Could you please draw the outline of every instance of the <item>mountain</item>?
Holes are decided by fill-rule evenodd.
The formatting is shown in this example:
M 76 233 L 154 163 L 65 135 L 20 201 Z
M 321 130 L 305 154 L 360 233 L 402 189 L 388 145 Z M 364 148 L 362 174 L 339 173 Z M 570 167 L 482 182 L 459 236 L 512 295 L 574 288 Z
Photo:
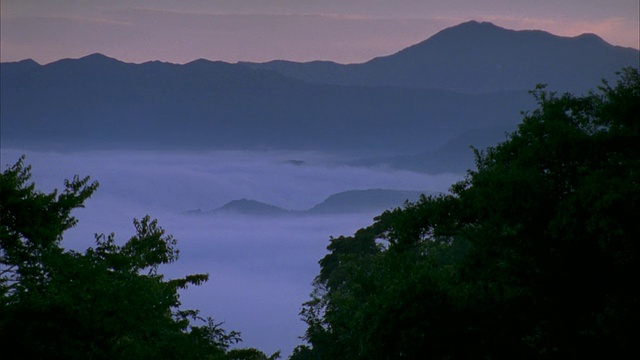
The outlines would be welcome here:
M 381 211 L 402 206 L 405 201 L 416 202 L 424 192 L 414 191 L 405 191 L 382 189 L 370 189 L 366 190 L 354 190 L 337 193 L 330 196 L 322 202 L 306 212 L 311 214 L 332 213 L 347 213 L 373 211 Z
M 287 76 L 315 83 L 335 84 L 353 86 L 390 86 L 416 88 L 443 89 L 468 93 L 482 93 L 515 90 L 531 90 L 539 83 L 545 83 L 555 91 L 581 93 L 590 90 L 604 78 L 611 80 L 617 70 L 628 66 L 637 67 L 640 61 L 639 50 L 610 45 L 594 34 L 585 34 L 574 37 L 559 37 L 543 31 L 533 30 L 516 31 L 502 28 L 488 22 L 469 21 L 443 30 L 424 41 L 388 56 L 379 57 L 362 64 L 341 65 L 329 62 L 318 62 L 300 63 L 281 61 L 262 63 L 246 63 L 253 68 L 273 70 Z
M 276 206 L 253 200 L 249 200 L 244 198 L 242 199 L 232 201 L 215 210 L 214 213 L 235 213 L 244 215 L 275 216 L 287 214 L 289 211 Z
M 183 65 L 156 62 L 129 64 L 97 54 L 78 59 L 67 59 L 44 65 L 38 65 L 31 62 L 5 63 L 1 64 L 2 140 L 4 145 L 25 147 L 114 148 L 283 149 L 329 150 L 334 151 L 422 152 L 468 128 L 518 123 L 520 111 L 533 107 L 533 99 L 524 92 L 505 92 L 490 94 L 461 94 L 449 91 L 384 87 L 362 87 L 314 84 L 291 78 L 270 70 L 254 69 L 244 65 L 199 60 Z
M 0 64 L 0 97 L 1 139 L 3 146 L 44 149 L 138 149 L 250 149 L 311 150 L 365 154 L 369 158 L 382 155 L 393 166 L 431 172 L 459 171 L 459 165 L 473 160 L 467 147 L 513 130 L 522 117 L 520 112 L 533 109 L 536 103 L 527 92 L 540 82 L 549 82 L 550 90 L 583 92 L 596 86 L 602 78 L 611 79 L 622 66 L 638 66 L 639 50 L 611 46 L 593 34 L 567 38 L 539 31 L 516 31 L 504 29 L 489 23 L 468 22 L 441 31 L 425 41 L 391 55 L 377 58 L 362 64 L 343 65 L 327 62 L 295 63 L 279 61 L 260 64 L 244 63 L 232 64 L 201 59 L 182 65 L 154 61 L 141 64 L 127 63 L 99 54 L 41 65 L 31 60 Z
M 479 150 L 495 145 L 507 139 L 507 134 L 514 131 L 515 127 L 507 127 L 497 126 L 495 127 L 488 127 L 471 129 L 449 140 L 441 146 L 434 150 L 416 154 L 392 156 L 393 157 L 373 157 L 355 160 L 348 164 L 355 166 L 365 166 L 372 167 L 385 166 L 397 169 L 414 171 L 418 172 L 441 173 L 449 172 L 452 173 L 463 173 L 468 169 L 474 168 L 475 164 L 475 160 L 472 147 Z
M 307 210 L 294 211 L 281 208 L 277 206 L 253 200 L 241 199 L 231 201 L 212 211 L 202 211 L 201 209 L 186 211 L 185 214 L 194 215 L 221 214 L 237 214 L 255 216 L 311 215 L 328 214 L 341 214 L 363 212 L 378 212 L 402 206 L 407 201 L 416 202 L 422 194 L 429 195 L 437 195 L 437 193 L 431 192 L 410 191 L 381 189 L 368 189 L 366 190 L 350 190 L 331 195 L 322 202 Z

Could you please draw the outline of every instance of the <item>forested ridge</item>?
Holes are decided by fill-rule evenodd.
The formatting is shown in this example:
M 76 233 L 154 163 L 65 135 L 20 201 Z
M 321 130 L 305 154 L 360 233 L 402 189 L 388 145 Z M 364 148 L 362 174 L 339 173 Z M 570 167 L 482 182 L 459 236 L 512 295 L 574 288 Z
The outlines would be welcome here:
M 587 95 L 555 94 L 541 86 L 532 91 L 539 108 L 524 114 L 521 124 L 503 143 L 476 152 L 476 167 L 446 195 L 426 197 L 378 216 L 373 224 L 352 235 L 331 238 L 310 298 L 302 307 L 301 316 L 308 326 L 303 338 L 308 344 L 295 349 L 290 359 L 412 359 L 581 358 L 586 357 L 637 358 L 639 307 L 637 289 L 640 192 L 640 72 L 627 67 L 613 86 L 606 83 Z M 177 241 L 148 216 L 134 221 L 135 235 L 119 246 L 114 234 L 96 236 L 95 245 L 82 253 L 62 248 L 63 232 L 77 223 L 71 213 L 96 191 L 99 183 L 75 176 L 61 192 L 43 193 L 30 182 L 31 170 L 23 157 L 4 170 L 0 178 L 0 345 L 2 358 L 137 359 L 275 359 L 256 349 L 232 349 L 241 339 L 240 335 L 196 310 L 182 309 L 177 291 L 206 282 L 208 274 L 196 274 L 177 279 L 165 279 L 158 267 L 178 260 Z
M 637 352 L 639 309 L 637 282 L 640 229 L 640 80 L 638 70 L 626 68 L 616 86 L 602 85 L 598 91 L 582 97 L 548 92 L 541 85 L 532 93 L 540 107 L 525 115 L 519 127 L 506 141 L 482 151 L 476 150 L 476 169 L 468 172 L 465 180 L 453 185 L 448 195 L 427 197 L 376 217 L 375 223 L 352 236 L 332 238 L 326 255 L 320 262 L 321 270 L 315 281 L 315 290 L 300 314 L 309 326 L 304 337 L 311 345 L 297 347 L 291 359 L 469 359 L 588 358 L 596 355 L 605 358 L 636 358 Z
M 197 286 L 208 280 L 208 274 L 194 274 L 167 280 L 157 269 L 178 259 L 177 241 L 148 216 L 134 220 L 135 235 L 119 246 L 113 233 L 96 235 L 95 244 L 83 253 L 61 247 L 63 233 L 78 222 L 70 213 L 80 207 L 97 189 L 99 184 L 78 176 L 66 181 L 63 192 L 42 193 L 31 181 L 31 167 L 24 165 L 24 156 L 2 173 L 0 181 L 0 352 L 2 359 L 188 359 L 263 360 L 280 358 L 279 351 L 268 357 L 261 351 L 251 348 L 230 349 L 231 345 L 241 342 L 240 332 L 224 330 L 222 323 L 200 314 L 198 310 L 181 308 L 179 291 L 191 286 Z

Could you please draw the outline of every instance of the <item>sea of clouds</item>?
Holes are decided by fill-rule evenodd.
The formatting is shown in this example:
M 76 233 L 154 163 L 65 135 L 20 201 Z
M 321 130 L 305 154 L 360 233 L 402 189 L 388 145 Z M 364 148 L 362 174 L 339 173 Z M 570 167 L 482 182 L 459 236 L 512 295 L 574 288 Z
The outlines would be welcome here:
M 309 152 L 299 153 L 273 151 L 257 152 L 225 151 L 197 152 L 163 151 L 114 151 L 54 152 L 1 149 L 3 171 L 7 165 L 14 164 L 22 154 L 26 154 L 26 164 L 32 165 L 33 180 L 39 190 L 46 191 L 63 188 L 63 181 L 75 175 L 88 176 L 100 183 L 98 191 L 85 203 L 86 207 L 73 213 L 79 220 L 79 224 L 64 235 L 63 247 L 81 251 L 94 245 L 94 233 L 115 233 L 120 244 L 133 235 L 132 219 L 149 215 L 178 240 L 179 261 L 162 268 L 163 273 L 170 278 L 197 273 L 208 273 L 211 279 L 204 285 L 187 289 L 181 294 L 182 307 L 201 310 L 201 314 L 224 322 L 224 329 L 241 331 L 243 340 L 240 347 L 255 347 L 269 353 L 279 350 L 285 355 L 302 342 L 299 338 L 306 328 L 298 314 L 302 303 L 309 299 L 312 281 L 319 271 L 318 261 L 326 254 L 326 247 L 331 236 L 350 235 L 360 228 L 371 224 L 377 213 L 333 214 L 298 217 L 272 217 L 220 214 L 189 215 L 186 211 L 200 209 L 205 211 L 217 208 L 232 200 L 247 198 L 295 210 L 309 209 L 334 193 L 348 190 L 373 188 L 446 192 L 452 183 L 462 178 L 460 174 L 431 175 L 383 168 L 360 168 L 343 165 L 347 159 L 342 156 Z

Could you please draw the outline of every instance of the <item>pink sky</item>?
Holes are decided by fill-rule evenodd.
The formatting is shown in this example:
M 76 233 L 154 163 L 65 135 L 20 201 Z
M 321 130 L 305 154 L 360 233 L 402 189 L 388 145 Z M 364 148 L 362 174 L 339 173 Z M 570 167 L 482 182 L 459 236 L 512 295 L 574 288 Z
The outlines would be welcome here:
M 442 29 L 469 20 L 490 21 L 499 26 L 512 29 L 539 29 L 563 36 L 574 36 L 584 33 L 595 33 L 611 44 L 639 49 L 639 6 L 637 0 L 413 0 L 384 1 L 380 0 L 186 0 L 178 1 L 156 0 L 83 0 L 1 0 L 0 61 L 5 62 L 31 58 L 41 63 L 47 63 L 63 58 L 76 58 L 97 52 L 129 62 L 142 62 L 153 60 L 183 63 L 202 58 L 232 62 L 241 61 L 265 61 L 280 59 L 299 61 L 330 60 L 342 63 L 363 62 L 377 56 L 388 55 L 425 39 Z

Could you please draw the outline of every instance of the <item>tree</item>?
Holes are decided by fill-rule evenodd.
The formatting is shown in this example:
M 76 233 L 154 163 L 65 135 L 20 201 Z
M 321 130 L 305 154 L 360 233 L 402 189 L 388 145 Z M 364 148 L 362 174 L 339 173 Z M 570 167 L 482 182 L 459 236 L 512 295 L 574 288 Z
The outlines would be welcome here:
M 476 169 L 468 172 L 466 179 L 452 186 L 450 194 L 426 198 L 380 215 L 370 227 L 358 231 L 354 236 L 332 239 L 315 283 L 312 299 L 303 305 L 302 316 L 309 326 L 304 337 L 313 347 L 300 347 L 291 359 L 554 358 L 579 358 L 599 354 L 612 358 L 636 358 L 640 302 L 636 294 L 640 231 L 640 224 L 636 219 L 640 205 L 640 75 L 637 69 L 624 69 L 616 86 L 605 85 L 584 96 L 550 93 L 541 86 L 532 92 L 539 105 L 535 111 L 525 114 L 519 129 L 498 145 L 476 153 Z
M 230 350 L 227 354 L 227 359 L 230 360 L 275 360 L 280 358 L 280 350 L 269 356 L 268 356 L 263 352 L 253 348 L 243 348 L 241 349 L 236 349 Z
M 210 318 L 202 319 L 197 310 L 181 310 L 178 291 L 190 285 L 199 285 L 208 279 L 206 274 L 189 275 L 183 278 L 167 280 L 158 271 L 158 266 L 176 261 L 179 253 L 176 247 L 176 240 L 147 216 L 134 222 L 136 234 L 123 245 L 117 245 L 113 234 L 96 236 L 96 246 L 81 253 L 64 249 L 60 246 L 64 232 L 78 222 L 71 214 L 72 210 L 83 206 L 84 201 L 99 187 L 97 182 L 89 183 L 88 177 L 65 181 L 65 191 L 46 194 L 36 190 L 35 184 L 29 183 L 31 174 L 23 156 L 16 164 L 7 168 L 0 176 L 0 345 L 4 358 L 124 359 L 158 358 L 169 359 L 225 359 L 229 346 L 240 341 L 239 332 L 227 332 Z M 204 325 L 193 325 L 204 320 Z

